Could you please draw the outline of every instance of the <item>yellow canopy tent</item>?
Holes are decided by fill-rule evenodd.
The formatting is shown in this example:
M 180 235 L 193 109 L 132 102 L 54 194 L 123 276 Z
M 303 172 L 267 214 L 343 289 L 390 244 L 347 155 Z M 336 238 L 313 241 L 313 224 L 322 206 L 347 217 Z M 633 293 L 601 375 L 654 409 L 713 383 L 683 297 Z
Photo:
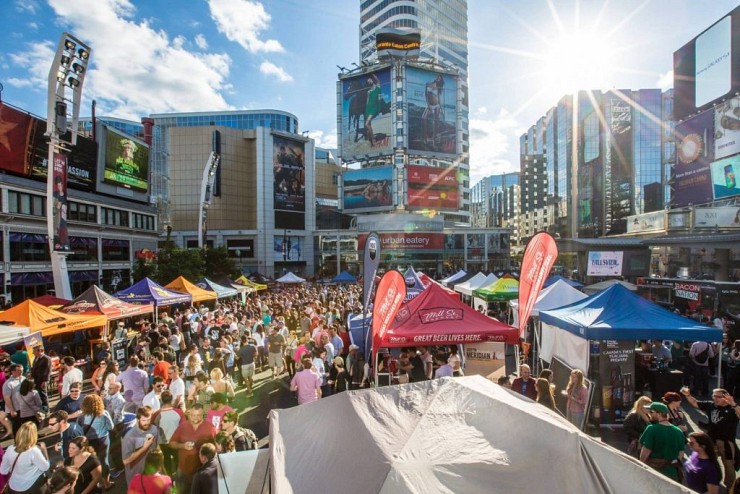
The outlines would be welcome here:
M 256 291 L 267 290 L 268 286 L 263 284 L 256 283 L 251 280 L 249 280 L 246 276 L 242 275 L 235 281 L 235 283 L 251 288 Z
M 7 321 L 19 326 L 28 326 L 32 332 L 41 331 L 43 337 L 84 329 L 107 326 L 107 319 L 106 315 L 88 316 L 80 316 L 67 314 L 48 308 L 29 299 L 17 305 L 0 313 L 0 321 Z
M 182 276 L 180 276 L 165 286 L 166 288 L 184 293 L 190 294 L 194 303 L 212 300 L 216 300 L 217 294 L 213 291 L 203 289 L 190 282 Z

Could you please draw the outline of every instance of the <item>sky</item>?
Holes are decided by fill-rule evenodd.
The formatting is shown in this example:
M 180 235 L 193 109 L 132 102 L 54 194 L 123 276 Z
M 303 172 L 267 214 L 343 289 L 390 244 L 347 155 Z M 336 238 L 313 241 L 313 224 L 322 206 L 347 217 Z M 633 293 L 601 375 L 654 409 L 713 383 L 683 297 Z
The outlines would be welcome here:
M 172 112 L 274 109 L 296 114 L 300 127 L 322 147 L 336 148 L 337 108 L 336 87 L 338 66 L 350 67 L 359 61 L 359 0 L 3 0 L 0 32 L 5 33 L 0 52 L 0 79 L 2 100 L 45 118 L 48 74 L 60 36 L 66 30 L 93 47 L 90 66 L 84 83 L 81 116 L 90 116 L 92 99 L 96 100 L 96 114 L 134 120 L 150 114 Z M 672 53 L 737 6 L 737 0 L 468 0 L 471 185 L 487 175 L 519 171 L 519 137 L 565 95 L 576 89 L 632 89 L 672 87 Z

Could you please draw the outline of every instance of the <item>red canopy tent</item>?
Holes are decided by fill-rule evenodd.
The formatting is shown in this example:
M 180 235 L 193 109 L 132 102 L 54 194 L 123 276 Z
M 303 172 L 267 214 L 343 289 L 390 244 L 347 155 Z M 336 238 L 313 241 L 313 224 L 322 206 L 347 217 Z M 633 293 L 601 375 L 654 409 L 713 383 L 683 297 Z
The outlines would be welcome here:
M 153 306 L 151 303 L 143 305 L 137 305 L 128 303 L 117 298 L 105 292 L 97 286 L 93 285 L 72 301 L 67 303 L 60 311 L 68 314 L 85 315 L 105 315 L 109 321 L 119 319 L 140 315 L 153 313 Z
M 432 282 L 426 289 L 408 303 L 402 305 L 378 347 L 383 348 L 430 345 L 467 344 L 486 342 L 503 342 L 509 344 L 517 344 L 519 340 L 518 329 L 481 314 L 457 299 L 450 296 L 442 287 Z

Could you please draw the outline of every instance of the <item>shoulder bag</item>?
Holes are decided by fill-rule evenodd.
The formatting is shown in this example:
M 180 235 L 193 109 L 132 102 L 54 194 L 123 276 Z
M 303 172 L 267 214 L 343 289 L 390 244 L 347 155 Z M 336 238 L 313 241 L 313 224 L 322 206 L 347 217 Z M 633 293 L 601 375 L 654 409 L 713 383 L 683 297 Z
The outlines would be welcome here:
M 2 491 L 2 494 L 10 494 L 10 490 L 9 483 L 12 477 L 13 472 L 17 462 L 20 457 L 22 453 L 17 453 L 16 459 L 14 461 L 10 471 L 8 475 L 7 482 L 4 487 Z

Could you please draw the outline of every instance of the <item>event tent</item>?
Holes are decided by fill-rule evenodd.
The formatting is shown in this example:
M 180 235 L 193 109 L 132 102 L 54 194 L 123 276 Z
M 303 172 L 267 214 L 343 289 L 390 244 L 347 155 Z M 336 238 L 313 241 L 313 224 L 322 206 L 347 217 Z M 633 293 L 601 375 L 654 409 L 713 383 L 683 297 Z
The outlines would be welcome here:
M 479 313 L 446 292 L 438 284 L 432 284 L 420 294 L 402 306 L 380 342 L 379 348 L 403 347 L 428 344 L 435 345 L 492 342 L 518 343 L 519 333 L 515 328 Z
M 220 299 L 223 298 L 234 297 L 238 295 L 238 291 L 236 288 L 229 286 L 225 286 L 215 282 L 207 278 L 203 278 L 195 284 L 200 288 L 206 290 L 211 291 L 216 293 L 216 298 Z
M 274 281 L 272 279 L 258 272 L 253 272 L 246 276 L 246 278 L 247 278 L 254 283 L 266 285 Z
M 593 294 L 607 289 L 616 284 L 622 285 L 622 286 L 631 291 L 636 291 L 637 289 L 636 285 L 625 281 L 614 279 L 604 281 L 586 286 L 582 288 L 582 291 L 588 295 L 592 295 Z
M 190 294 L 193 303 L 215 300 L 217 297 L 216 292 L 201 288 L 187 280 L 181 275 L 166 285 L 165 288 L 178 292 Z
M 543 289 L 544 288 L 548 287 L 558 281 L 563 281 L 572 287 L 577 288 L 583 287 L 583 284 L 575 280 L 559 275 L 555 275 L 548 278 L 543 285 Z
M 334 283 L 357 283 L 357 278 L 346 271 L 342 271 L 330 281 Z
M 486 302 L 507 301 L 518 297 L 519 282 L 515 279 L 509 277 L 500 278 L 490 285 L 485 285 L 477 289 L 473 290 L 473 295 L 478 298 L 485 300 Z
M 364 355 L 368 362 L 370 358 L 370 348 L 371 344 L 370 339 L 368 336 L 371 332 L 372 322 L 372 313 L 367 313 L 363 324 L 363 314 L 351 315 L 347 322 L 347 329 L 349 333 L 351 344 L 356 344 L 359 348 L 359 352 Z
M 692 492 L 635 459 L 582 432 L 555 412 L 522 397 L 480 376 L 465 376 L 346 392 L 293 408 L 271 410 L 270 415 L 270 472 L 272 492 L 287 494 L 338 492 L 337 479 L 350 478 L 351 491 L 358 494 L 431 493 L 587 493 L 591 494 L 631 492 L 660 494 Z M 321 469 L 314 462 L 316 447 L 321 444 Z M 326 441 L 327 437 L 351 438 L 349 445 L 346 441 Z
M 30 328 L 26 326 L 10 325 L 0 324 L 0 346 L 4 346 L 13 343 L 22 339 L 30 334 Z
M 406 271 L 403 275 L 405 281 L 406 287 L 406 300 L 410 300 L 417 296 L 424 291 L 425 287 L 424 283 L 420 279 L 413 267 L 409 266 Z
M 29 327 L 31 332 L 41 331 L 43 337 L 51 336 L 83 329 L 87 329 L 106 326 L 107 322 L 106 316 L 102 315 L 91 316 L 71 315 L 48 308 L 31 300 L 27 300 L 7 310 L 0 313 L 0 321 L 10 323 L 16 326 Z
M 48 294 L 47 294 L 34 298 L 30 300 L 32 300 L 37 303 L 43 305 L 52 309 L 58 309 L 72 301 L 70 300 L 61 298 Z
M 299 277 L 292 272 L 288 272 L 287 274 L 276 280 L 277 283 L 290 284 L 304 283 L 306 280 L 303 278 Z
M 147 277 L 145 277 L 137 283 L 126 289 L 114 293 L 113 296 L 125 301 L 136 304 L 144 304 L 153 303 L 155 307 L 167 306 L 176 304 L 192 302 L 192 297 L 188 294 L 173 291 L 163 287 Z
M 552 355 L 563 357 L 569 365 L 583 369 L 588 369 L 589 353 L 589 340 L 638 340 L 642 339 L 681 340 L 719 342 L 722 337 L 722 330 L 701 324 L 667 310 L 630 291 L 619 283 L 611 287 L 565 307 L 551 310 L 540 310 L 539 317 L 542 324 L 542 340 L 540 354 L 541 359 L 549 362 Z
M 557 280 L 557 281 L 541 291 L 533 308 L 531 314 L 532 317 L 538 317 L 541 310 L 547 310 L 560 308 L 584 299 L 588 296 L 573 287 L 563 280 Z M 518 310 L 519 304 L 518 300 L 512 300 L 508 303 L 512 307 L 513 321 L 513 325 L 518 327 Z
M 152 304 L 137 305 L 125 302 L 107 293 L 95 285 L 93 285 L 84 292 L 59 310 L 67 314 L 82 315 L 105 315 L 108 321 L 152 313 L 154 313 L 154 308 Z
M 477 273 L 470 272 L 459 278 L 450 282 L 444 283 L 442 283 L 443 285 L 448 287 L 449 288 L 454 289 L 454 287 L 458 285 L 466 282 L 474 277 Z
M 492 273 L 487 276 L 482 273 L 477 273 L 474 277 L 461 284 L 455 285 L 454 289 L 455 291 L 467 296 L 472 296 L 473 290 L 483 286 L 486 286 L 492 284 L 499 279 Z
M 440 281 L 441 284 L 445 285 L 448 283 L 453 282 L 463 277 L 467 274 L 464 270 L 459 270 L 458 272 L 451 275 L 441 280 Z
M 257 283 L 246 277 L 246 276 L 242 275 L 234 281 L 235 284 L 247 287 L 255 291 L 268 290 L 268 285 L 264 284 Z

